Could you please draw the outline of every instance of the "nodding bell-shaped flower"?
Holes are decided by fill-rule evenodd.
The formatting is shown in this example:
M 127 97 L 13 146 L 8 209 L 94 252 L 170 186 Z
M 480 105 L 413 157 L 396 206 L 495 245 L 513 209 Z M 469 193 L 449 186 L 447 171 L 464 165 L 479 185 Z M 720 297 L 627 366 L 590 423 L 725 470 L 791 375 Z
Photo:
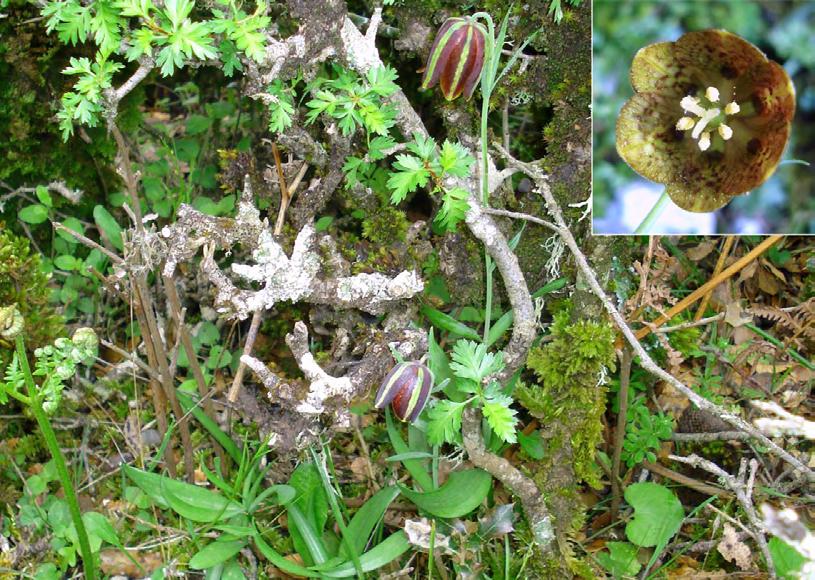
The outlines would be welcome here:
M 375 407 L 381 409 L 390 403 L 393 411 L 398 419 L 411 422 L 415 421 L 421 413 L 427 402 L 433 385 L 433 376 L 431 371 L 424 365 L 418 362 L 404 362 L 395 366 L 383 380 L 378 390 L 375 400 Z
M 422 79 L 421 89 L 425 90 L 433 87 L 438 83 L 446 99 L 450 101 L 464 94 L 467 99 L 471 98 L 481 74 L 484 65 L 487 30 L 482 24 L 469 17 L 453 17 L 447 19 L 439 30 L 432 46 Z

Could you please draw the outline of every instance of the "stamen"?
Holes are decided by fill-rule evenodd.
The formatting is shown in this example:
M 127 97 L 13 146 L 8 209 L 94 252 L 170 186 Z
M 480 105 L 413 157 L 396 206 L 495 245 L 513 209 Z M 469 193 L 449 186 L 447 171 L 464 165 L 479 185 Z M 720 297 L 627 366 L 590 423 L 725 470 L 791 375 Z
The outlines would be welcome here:
M 696 122 L 692 117 L 683 117 L 676 123 L 676 129 L 682 131 L 692 129 Z
M 726 115 L 734 115 L 739 113 L 740 109 L 739 105 L 734 101 L 732 101 L 726 105 L 724 111 Z
M 693 130 L 692 135 L 693 139 L 697 139 L 708 124 L 715 118 L 719 115 L 721 109 L 715 108 L 714 109 L 706 110 L 704 112 L 701 119 L 697 122 Z
M 719 98 L 719 90 L 714 87 L 708 87 L 705 94 L 708 100 L 713 103 L 718 102 Z
M 705 151 L 711 146 L 710 133 L 708 132 L 703 132 L 698 142 L 699 147 L 701 151 Z
M 700 106 L 697 99 L 690 96 L 685 96 L 680 102 L 680 106 L 685 110 L 691 112 L 700 117 L 704 115 L 706 111 L 703 107 Z
M 730 139 L 733 134 L 733 130 L 729 126 L 725 124 L 721 124 L 718 128 L 718 133 L 725 141 Z

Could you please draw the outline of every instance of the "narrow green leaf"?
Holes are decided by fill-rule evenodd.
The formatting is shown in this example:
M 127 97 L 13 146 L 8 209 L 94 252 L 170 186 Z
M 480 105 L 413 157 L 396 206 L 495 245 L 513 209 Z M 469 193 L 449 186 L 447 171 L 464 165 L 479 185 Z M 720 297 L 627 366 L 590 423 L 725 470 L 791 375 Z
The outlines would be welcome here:
M 360 563 L 364 572 L 369 572 L 380 568 L 388 564 L 403 554 L 409 549 L 410 545 L 404 532 L 399 530 L 360 557 Z M 351 577 L 357 574 L 351 561 L 331 570 L 323 571 L 321 575 L 332 578 L 342 578 Z
M 95 223 L 100 229 L 102 234 L 114 248 L 122 252 L 124 248 L 121 234 L 122 229 L 110 213 L 101 205 L 94 206 L 93 214 Z
M 422 306 L 421 311 L 434 326 L 441 329 L 465 338 L 476 341 L 480 341 L 481 337 L 477 331 L 460 322 L 451 316 L 434 308 L 427 306 Z
M 194 555 L 189 562 L 189 567 L 196 570 L 203 570 L 220 564 L 230 559 L 242 549 L 246 544 L 246 539 L 227 539 L 229 536 L 222 536 L 210 543 Z
M 293 503 L 287 506 L 287 512 L 291 521 L 297 528 L 304 541 L 313 561 L 318 565 L 326 561 L 328 557 L 326 549 L 321 538 L 317 536 L 317 532 L 311 522 L 308 521 L 303 513 L 296 504 Z
M 296 576 L 315 578 L 319 578 L 322 574 L 310 570 L 287 559 L 280 554 L 270 546 L 266 542 L 257 530 L 253 535 L 253 540 L 256 546 L 263 556 L 277 568 L 286 573 Z
M 163 507 L 170 507 L 181 516 L 196 522 L 209 523 L 225 520 L 240 514 L 244 513 L 243 506 L 215 492 L 153 473 L 142 471 L 127 465 L 123 464 L 122 468 L 124 472 L 130 479 L 159 505 Z
M 360 553 L 364 551 L 371 534 L 382 518 L 387 508 L 400 492 L 396 486 L 389 486 L 380 490 L 364 503 L 349 522 L 347 529 L 348 536 L 351 540 L 353 549 Z M 348 556 L 347 551 L 343 545 L 342 549 L 344 556 Z

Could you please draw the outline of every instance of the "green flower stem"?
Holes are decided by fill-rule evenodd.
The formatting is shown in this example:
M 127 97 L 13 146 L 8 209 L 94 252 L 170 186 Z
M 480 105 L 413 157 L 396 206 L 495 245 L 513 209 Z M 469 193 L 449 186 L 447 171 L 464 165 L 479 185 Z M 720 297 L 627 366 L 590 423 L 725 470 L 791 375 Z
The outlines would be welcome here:
M 648 234 L 651 228 L 658 218 L 659 218 L 670 199 L 667 193 L 667 187 L 662 193 L 660 197 L 639 225 L 634 231 L 634 234 Z
M 481 153 L 481 202 L 484 207 L 489 207 L 488 152 L 488 128 L 489 106 L 494 83 L 494 72 L 496 68 L 493 64 L 494 53 L 496 49 L 494 25 L 488 13 L 477 13 L 475 17 L 483 17 L 488 25 L 488 35 L 485 47 L 484 66 L 482 73 L 481 87 L 482 101 L 480 131 Z M 483 341 L 486 344 L 490 332 L 493 294 L 493 261 L 486 248 L 484 249 L 486 274 L 485 278 L 486 292 Z
M 47 415 L 43 409 L 42 402 L 33 379 L 26 355 L 23 337 L 20 333 L 16 338 L 16 349 L 21 369 L 24 375 L 28 397 L 29 407 L 34 415 L 57 470 L 73 522 L 77 532 L 86 580 L 97 580 L 97 575 L 94 559 L 82 517 L 74 486 L 56 437 Z

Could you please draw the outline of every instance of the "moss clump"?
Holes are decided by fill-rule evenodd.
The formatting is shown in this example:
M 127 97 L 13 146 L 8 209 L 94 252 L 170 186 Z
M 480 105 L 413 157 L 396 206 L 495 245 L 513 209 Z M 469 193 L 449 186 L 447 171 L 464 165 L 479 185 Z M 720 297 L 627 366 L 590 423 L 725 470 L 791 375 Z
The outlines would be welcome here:
M 49 303 L 50 291 L 48 287 L 49 276 L 41 271 L 40 255 L 31 252 L 28 240 L 18 236 L 7 230 L 4 223 L 0 222 L 0 306 L 17 305 L 25 321 L 25 337 L 27 346 L 32 349 L 50 343 L 63 332 L 63 321 Z M 0 340 L 0 368 L 4 368 L 10 359 L 13 346 Z
M 362 235 L 371 242 L 378 245 L 391 245 L 396 241 L 405 242 L 409 224 L 404 212 L 390 205 L 383 205 L 378 210 L 367 216 L 362 223 Z
M 519 391 L 520 401 L 545 424 L 562 423 L 569 428 L 575 473 L 580 481 L 585 481 L 596 488 L 600 485 L 593 468 L 595 448 L 601 439 L 601 417 L 605 409 L 605 389 L 600 383 L 605 369 L 614 365 L 613 330 L 610 324 L 583 320 L 571 324 L 568 309 L 555 314 L 554 323 L 551 329 L 553 340 L 544 346 L 531 350 L 527 363 L 540 380 L 540 385 L 523 386 Z

